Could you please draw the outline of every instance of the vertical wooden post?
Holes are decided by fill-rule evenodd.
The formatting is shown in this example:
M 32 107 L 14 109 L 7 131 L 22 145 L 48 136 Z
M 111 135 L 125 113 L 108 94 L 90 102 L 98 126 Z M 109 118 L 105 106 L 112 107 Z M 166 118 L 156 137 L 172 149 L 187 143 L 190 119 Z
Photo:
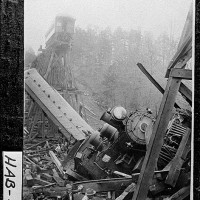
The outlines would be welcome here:
M 155 170 L 160 151 L 163 144 L 163 139 L 166 132 L 169 121 L 172 115 L 172 111 L 174 107 L 175 100 L 180 86 L 181 80 L 182 79 L 170 77 L 168 80 L 167 84 L 161 104 L 156 122 L 154 126 L 148 149 L 143 163 L 136 190 L 134 193 L 133 200 L 142 200 L 146 199 L 149 188 L 150 183 L 152 179 L 154 171 Z
M 172 110 L 174 106 L 176 96 L 180 87 L 181 81 L 181 77 L 178 78 L 173 76 L 173 73 L 169 78 L 170 70 L 176 66 L 176 68 L 184 68 L 187 62 L 191 58 L 192 44 L 192 7 L 191 5 L 187 18 L 181 38 L 179 44 L 179 48 L 168 67 L 166 77 L 169 77 L 159 110 L 158 116 L 155 124 L 153 130 L 149 145 L 146 153 L 139 178 L 136 190 L 133 196 L 133 200 L 145 200 L 147 196 L 149 188 L 157 162 L 163 143 L 164 136 L 166 132 L 168 124 L 172 114 Z
M 47 80 L 48 75 L 51 71 L 51 67 L 54 56 L 54 50 L 52 50 L 50 60 L 48 64 L 47 69 L 43 77 Z
M 42 125 L 41 123 L 41 130 L 43 140 L 45 137 L 45 116 L 43 110 L 41 113 L 41 119 L 42 123 L 41 121 Z

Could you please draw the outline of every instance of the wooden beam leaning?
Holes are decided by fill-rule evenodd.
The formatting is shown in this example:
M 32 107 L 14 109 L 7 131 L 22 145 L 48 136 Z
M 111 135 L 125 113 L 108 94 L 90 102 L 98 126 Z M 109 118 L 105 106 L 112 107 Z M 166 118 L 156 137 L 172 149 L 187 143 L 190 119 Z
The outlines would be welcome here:
M 180 40 L 178 46 L 179 49 L 183 43 L 185 38 L 189 35 L 192 35 L 192 32 L 193 28 L 192 30 L 193 22 L 193 4 L 191 3 L 187 16 L 182 32 Z
M 137 65 L 139 68 L 147 77 L 154 85 L 162 94 L 164 94 L 164 90 L 154 78 L 152 77 L 141 63 L 137 63 Z M 182 82 L 180 85 L 179 91 L 181 94 L 186 100 L 191 106 L 192 104 L 192 93 L 190 89 L 186 87 Z M 180 108 L 177 104 L 176 102 L 174 105 L 175 108 Z
M 185 134 L 184 134 L 179 147 L 177 151 L 175 156 L 171 162 L 171 164 L 168 176 L 167 177 L 165 183 L 172 186 L 173 187 L 175 186 L 177 181 L 180 174 L 181 168 L 185 160 L 190 149 L 190 142 L 191 144 L 190 137 L 191 129 L 189 128 L 187 128 Z
M 182 34 L 181 40 L 178 50 L 169 64 L 165 77 L 167 78 L 169 77 L 162 100 L 159 111 L 157 119 L 153 129 L 148 148 L 145 156 L 136 190 L 133 196 L 133 200 L 144 200 L 146 199 L 150 184 L 153 177 L 153 173 L 156 167 L 158 158 L 160 153 L 163 142 L 164 136 L 166 132 L 168 124 L 172 114 L 172 110 L 175 102 L 176 96 L 180 87 L 181 82 L 181 78 L 170 77 L 169 76 L 171 69 L 175 67 L 178 68 L 184 68 L 187 62 L 191 58 L 192 46 L 192 32 L 190 28 L 192 21 L 191 23 L 187 23 L 184 28 L 184 30 L 190 30 L 186 33 Z M 188 14 L 188 18 L 192 19 L 191 14 Z M 187 193 L 184 192 L 184 195 L 187 195 Z M 192 5 L 190 9 L 192 11 Z
M 137 65 L 139 68 L 147 77 L 159 91 L 163 94 L 164 94 L 165 90 L 160 85 L 149 73 L 141 63 L 137 63 Z M 180 107 L 176 102 L 174 105 L 175 108 L 180 108 Z
M 42 120 L 41 129 L 42 137 L 44 140 L 45 136 L 45 116 L 43 110 L 41 113 L 41 122 Z
M 185 54 L 189 54 L 191 56 L 185 56 L 187 57 L 185 61 L 186 63 L 188 58 L 189 60 L 192 56 L 191 50 L 192 48 L 192 35 L 193 17 L 193 9 L 192 2 L 190 6 L 190 7 L 185 24 L 182 32 L 180 40 L 178 45 L 178 49 L 174 56 L 169 64 L 165 77 L 168 78 L 169 76 L 170 70 L 180 61 L 180 57 L 182 60 L 183 58 L 185 55 Z
M 184 97 L 189 104 L 192 105 L 192 91 L 186 86 L 185 86 L 182 82 L 179 89 L 179 91 Z
M 178 64 L 179 61 L 185 57 L 185 63 L 187 63 L 187 61 L 191 58 L 192 54 L 191 52 L 192 48 L 192 36 L 193 35 L 189 36 L 188 37 L 185 41 L 182 47 L 180 48 L 172 59 L 169 65 L 166 73 L 165 78 L 168 78 L 169 76 L 170 71 L 174 66 Z
M 45 79 L 47 79 L 47 77 L 51 70 L 51 66 L 53 59 L 54 55 L 54 51 L 52 50 L 51 56 L 50 59 L 46 72 L 44 76 Z
M 170 197 L 169 196 L 168 200 L 182 200 L 186 198 L 188 195 L 189 197 L 190 191 L 190 186 L 188 186 L 181 188 L 181 189 Z
M 31 104 L 29 108 L 27 117 L 30 118 L 32 116 L 33 112 L 35 109 L 36 105 L 34 101 L 33 100 L 29 100 L 31 101 L 30 104 Z
M 151 75 L 145 68 L 141 63 L 137 63 L 137 65 L 139 68 L 147 77 L 159 91 L 163 94 L 164 94 L 164 89 L 163 89 L 161 85 L 160 87 L 160 85 Z
M 60 162 L 53 151 L 49 151 L 49 154 L 52 160 L 55 164 L 61 174 L 64 176 L 64 174 L 61 163 Z
M 32 69 L 30 70 L 25 71 L 25 88 L 29 95 L 36 101 L 39 106 L 53 122 L 55 125 L 59 127 L 61 132 L 65 135 L 67 139 L 70 139 L 72 135 L 75 139 L 79 140 L 83 140 L 87 137 L 85 133 L 91 133 L 95 132 L 93 128 L 83 120 L 79 114 L 70 106 L 60 94 L 45 81 L 37 71 L 36 69 Z
M 192 70 L 184 69 L 173 68 L 172 70 L 171 68 L 170 75 L 168 76 L 172 77 L 184 79 L 188 80 L 192 80 Z
M 170 77 L 168 80 L 166 87 L 160 107 L 157 119 L 155 123 L 150 141 L 149 146 L 147 150 L 140 174 L 139 179 L 136 190 L 133 196 L 133 200 L 137 200 L 146 199 L 149 188 L 150 183 L 153 177 L 154 170 L 155 170 L 160 151 L 163 144 L 163 139 L 166 132 L 169 121 L 172 115 L 172 111 L 174 107 L 175 100 L 180 86 L 181 80 L 180 78 L 174 78 Z
M 40 120 L 40 115 L 41 111 L 37 105 L 35 112 L 36 110 L 36 114 L 34 116 L 31 128 L 29 132 L 30 133 L 29 138 L 29 140 L 31 140 L 35 138 L 39 133 L 37 129 L 35 133 L 34 132 L 35 128 L 38 123 L 39 118 Z

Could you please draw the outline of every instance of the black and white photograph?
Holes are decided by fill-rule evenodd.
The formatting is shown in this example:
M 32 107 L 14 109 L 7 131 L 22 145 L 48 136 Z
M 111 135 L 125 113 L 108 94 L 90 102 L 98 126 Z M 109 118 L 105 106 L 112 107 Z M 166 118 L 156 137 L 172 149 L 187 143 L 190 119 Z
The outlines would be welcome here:
M 200 186 L 194 189 L 193 182 L 199 182 L 199 177 L 192 176 L 194 163 L 193 154 L 193 120 L 194 36 L 195 2 L 190 0 L 45 0 L 24 0 L 24 106 L 23 133 L 22 178 L 21 182 L 15 179 L 16 185 L 20 182 L 22 187 L 21 199 L 26 200 L 152 200 L 193 200 L 193 190 L 200 191 Z M 9 153 L 4 156 L 5 168 L 11 180 L 16 160 Z M 13 196 L 17 191 L 11 190 L 3 190 L 7 200 L 12 191 Z M 14 182 L 8 182 L 11 187 Z

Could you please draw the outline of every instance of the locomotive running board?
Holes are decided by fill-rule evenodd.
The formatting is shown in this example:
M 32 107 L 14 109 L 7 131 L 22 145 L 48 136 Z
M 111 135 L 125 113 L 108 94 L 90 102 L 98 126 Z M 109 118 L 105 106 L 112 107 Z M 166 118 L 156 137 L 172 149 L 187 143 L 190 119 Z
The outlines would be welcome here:
M 87 124 L 84 120 L 67 102 L 55 89 L 51 87 L 37 71 L 35 68 L 28 70 L 25 71 L 25 89 L 28 94 L 35 100 L 40 107 L 47 115 L 53 122 L 54 124 L 58 126 L 60 131 L 65 135 L 67 139 L 70 139 L 72 135 L 76 140 L 83 140 L 86 138 L 87 134 L 94 133 L 94 131 L 91 126 Z

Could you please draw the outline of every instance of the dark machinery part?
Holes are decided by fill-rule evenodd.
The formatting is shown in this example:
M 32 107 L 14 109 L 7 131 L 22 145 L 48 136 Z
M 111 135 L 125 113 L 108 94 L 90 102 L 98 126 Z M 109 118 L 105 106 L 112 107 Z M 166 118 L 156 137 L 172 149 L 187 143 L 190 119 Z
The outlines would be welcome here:
M 186 134 L 187 128 L 190 120 L 191 123 L 191 120 L 187 113 L 183 113 L 180 109 L 178 112 L 174 114 L 174 115 L 169 123 L 168 127 L 167 132 L 164 138 L 164 143 L 161 149 L 160 155 L 158 161 L 157 166 L 159 169 L 165 167 L 174 157 L 176 153 L 180 143 L 182 139 L 184 134 Z
M 134 141 L 138 144 L 144 145 L 146 144 L 146 140 L 148 137 L 148 136 L 150 137 L 153 127 L 155 120 L 151 115 L 151 114 L 147 112 L 147 113 L 136 112 L 132 114 L 128 117 L 126 124 L 126 129 L 125 127 L 126 132 L 132 141 Z
M 127 174 L 131 174 L 135 166 L 145 154 L 146 150 L 145 141 L 145 131 L 147 126 L 151 124 L 152 125 L 154 121 L 147 113 L 145 114 L 138 112 L 122 118 L 120 120 L 120 112 L 125 113 L 123 109 L 120 108 L 118 114 L 118 119 L 113 115 L 117 112 L 111 112 L 110 122 L 109 119 L 108 113 L 103 114 L 103 118 L 107 117 L 106 120 L 107 123 L 103 126 L 99 134 L 98 131 L 95 135 L 91 135 L 89 139 L 85 141 L 81 148 L 78 151 L 75 158 L 75 170 L 83 176 L 87 175 L 85 176 L 90 179 L 95 179 L 111 177 L 120 177 L 112 172 L 117 171 Z M 109 124 L 108 123 L 115 124 L 115 128 Z
M 101 116 L 100 120 L 101 120 L 107 123 L 116 128 L 121 128 L 119 127 L 123 126 L 123 121 L 127 116 L 127 112 L 123 107 L 119 106 L 120 107 L 115 107 L 111 109 L 108 109 L 107 112 L 106 112 Z

